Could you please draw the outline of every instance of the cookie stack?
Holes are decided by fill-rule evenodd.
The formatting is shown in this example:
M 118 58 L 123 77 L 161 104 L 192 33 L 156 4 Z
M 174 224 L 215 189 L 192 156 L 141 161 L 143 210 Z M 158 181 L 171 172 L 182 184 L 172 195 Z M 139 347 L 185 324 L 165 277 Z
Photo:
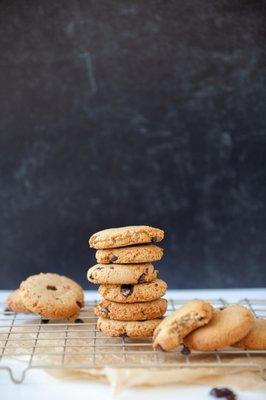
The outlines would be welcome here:
M 151 336 L 154 330 L 159 323 L 167 308 L 167 301 L 161 297 L 165 294 L 168 285 L 162 280 L 157 278 L 158 271 L 154 269 L 152 263 L 161 259 L 163 254 L 163 249 L 154 244 L 161 241 L 164 237 L 164 232 L 160 229 L 147 226 L 130 226 L 126 227 L 108 229 L 95 233 L 89 240 L 89 245 L 96 250 L 96 259 L 98 263 L 88 270 L 88 280 L 93 283 L 100 284 L 99 292 L 103 299 L 98 302 L 94 312 L 99 316 L 97 324 L 99 330 L 111 336 L 121 336 L 136 337 Z

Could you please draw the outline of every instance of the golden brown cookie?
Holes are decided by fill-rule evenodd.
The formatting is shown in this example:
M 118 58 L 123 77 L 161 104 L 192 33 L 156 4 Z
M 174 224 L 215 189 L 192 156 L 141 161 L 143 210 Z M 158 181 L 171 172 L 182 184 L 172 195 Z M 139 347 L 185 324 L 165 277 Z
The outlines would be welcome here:
M 97 322 L 97 326 L 98 330 L 110 336 L 133 337 L 131 338 L 144 337 L 148 337 L 152 336 L 154 330 L 159 323 L 161 323 L 162 319 L 157 319 L 142 321 L 124 321 L 112 320 L 104 318 L 99 317 Z
M 162 297 L 165 293 L 167 288 L 167 283 L 160 279 L 155 279 L 154 281 L 147 283 L 139 284 L 131 285 L 133 284 L 111 285 L 101 285 L 99 288 L 99 292 L 102 297 L 108 300 L 115 302 L 126 303 L 145 302 L 154 300 Z
M 153 348 L 160 348 L 165 351 L 168 351 L 180 345 L 183 341 L 184 337 L 197 328 L 207 324 L 213 316 L 213 307 L 207 302 L 200 300 L 194 300 L 187 303 L 166 317 L 156 329 L 154 335 Z
M 102 249 L 122 247 L 137 244 L 153 243 L 160 242 L 164 237 L 164 231 L 160 229 L 142 225 L 143 226 L 129 226 L 117 228 L 112 228 L 103 230 L 96 233 L 90 237 L 89 242 L 89 246 L 96 249 Z
M 221 310 L 216 309 L 212 319 L 209 324 L 190 333 L 184 340 L 185 344 L 190 348 L 201 351 L 211 351 L 225 347 L 230 346 L 240 340 L 247 335 L 252 328 L 255 322 L 255 318 L 249 309 L 241 305 L 233 305 Z
M 235 347 L 251 350 L 266 350 L 266 320 L 264 319 L 256 319 L 255 323 L 248 334 L 242 339 L 238 342 L 232 345 Z
M 100 300 L 95 308 L 95 313 L 100 317 L 114 320 L 125 321 L 139 321 L 151 319 L 155 319 L 161 317 L 165 312 L 167 308 L 167 300 L 163 299 L 158 299 L 149 302 L 129 303 L 118 303 L 112 302 L 108 300 Z
M 121 264 L 114 265 L 106 264 L 97 264 L 90 268 L 87 273 L 87 277 L 90 282 L 97 284 L 113 284 L 117 285 L 124 284 L 135 284 L 149 282 L 153 281 L 157 276 L 158 271 L 154 270 L 153 265 L 148 263 L 144 264 L 135 264 L 131 265 L 129 264 L 125 265 Z
M 19 288 L 12 292 L 11 293 L 7 298 L 6 301 L 6 305 L 9 310 L 18 313 L 30 313 L 30 312 L 25 306 L 22 301 L 22 300 Z
M 146 263 L 155 261 L 159 261 L 163 255 L 163 249 L 158 246 L 152 245 L 140 245 L 138 246 L 134 246 L 117 248 L 111 249 L 97 250 L 96 255 L 97 263 L 108 264 L 112 263 L 117 264 L 123 264 Z
M 53 273 L 43 273 L 31 276 L 21 283 L 20 290 L 22 300 L 27 309 L 34 313 L 39 314 L 41 317 L 49 319 L 65 319 L 70 318 L 79 313 L 80 309 L 83 305 L 84 297 L 82 288 L 75 282 L 69 278 Z

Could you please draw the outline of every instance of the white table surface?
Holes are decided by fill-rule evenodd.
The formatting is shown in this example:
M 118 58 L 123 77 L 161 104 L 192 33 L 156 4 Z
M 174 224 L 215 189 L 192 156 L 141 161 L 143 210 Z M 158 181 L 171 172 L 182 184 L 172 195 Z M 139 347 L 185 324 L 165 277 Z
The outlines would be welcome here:
M 34 370 L 27 373 L 25 381 L 21 384 L 17 385 L 11 382 L 10 378 L 4 371 L 0 371 L 0 387 L 1 398 L 8 400 L 15 400 L 19 399 L 32 400 L 40 400 L 50 398 L 57 399 L 72 400 L 76 398 L 80 400 L 90 399 L 101 400 L 117 399 L 118 400 L 140 400 L 150 398 L 153 400 L 173 400 L 177 399 L 188 400 L 208 400 L 215 399 L 209 396 L 210 387 L 200 386 L 185 386 L 181 388 L 174 386 L 165 386 L 150 388 L 134 388 L 128 389 L 118 394 L 114 398 L 111 394 L 109 385 L 107 384 L 81 380 L 67 381 L 58 380 L 52 377 L 42 370 Z M 197 298 L 212 299 L 216 299 L 221 297 L 228 301 L 234 302 L 247 297 L 253 299 L 266 299 L 266 288 L 264 289 L 239 289 L 229 290 L 225 289 L 209 290 L 169 290 L 167 294 L 168 298 L 189 299 Z M 237 391 L 238 400 L 266 400 L 266 393 L 256 392 L 254 387 L 249 391 Z M 86 300 L 98 298 L 98 294 L 94 291 L 86 292 Z M 0 302 L 4 300 L 9 292 L 7 291 L 0 291 Z

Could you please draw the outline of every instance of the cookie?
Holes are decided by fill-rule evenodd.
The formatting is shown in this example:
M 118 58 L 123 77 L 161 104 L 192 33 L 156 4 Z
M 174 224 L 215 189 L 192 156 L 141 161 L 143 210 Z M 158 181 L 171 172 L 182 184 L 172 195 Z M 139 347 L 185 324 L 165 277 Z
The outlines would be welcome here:
M 187 303 L 166 317 L 156 329 L 154 335 L 153 348 L 160 348 L 165 351 L 168 351 L 180 345 L 183 341 L 184 337 L 194 330 L 208 323 L 213 315 L 213 307 L 207 302 L 200 300 L 194 300 Z
M 141 245 L 139 246 L 134 246 L 117 248 L 111 249 L 97 250 L 96 255 L 97 263 L 108 264 L 112 263 L 117 264 L 145 263 L 150 262 L 157 261 L 161 259 L 163 255 L 163 249 L 158 246 L 152 245 Z
M 232 345 L 235 347 L 253 350 L 266 350 L 266 320 L 264 319 L 256 319 L 255 323 L 248 334 L 242 339 L 238 342 Z
M 70 318 L 79 313 L 80 309 L 83 305 L 84 297 L 82 288 L 75 282 L 67 277 L 52 273 L 42 273 L 38 275 L 31 276 L 21 283 L 20 288 L 21 297 L 24 304 L 27 309 L 39 315 L 44 318 L 51 319 L 61 319 Z
M 160 242 L 164 237 L 164 231 L 160 229 L 147 226 L 130 226 L 118 228 L 113 228 L 100 231 L 91 236 L 89 240 L 89 246 L 96 249 L 104 249 L 122 247 L 137 244 L 153 243 Z
M 221 310 L 216 309 L 212 319 L 209 324 L 190 333 L 184 340 L 185 344 L 190 348 L 201 351 L 211 351 L 229 346 L 239 341 L 247 335 L 255 323 L 255 318 L 249 309 L 241 305 L 234 305 Z
M 117 285 L 124 284 L 135 284 L 149 282 L 153 281 L 157 276 L 158 271 L 154 269 L 153 265 L 148 263 L 143 264 L 135 264 L 131 265 L 129 264 L 125 265 L 121 264 L 122 265 L 97 264 L 90 268 L 87 273 L 87 277 L 90 282 L 97 284 L 113 284 Z
M 167 308 L 167 300 L 163 299 L 159 299 L 148 302 L 130 303 L 117 303 L 106 300 L 102 299 L 104 300 L 100 300 L 95 308 L 95 313 L 100 317 L 101 317 L 113 320 L 126 321 L 139 321 L 151 319 L 155 319 L 161 317 L 165 312 Z
M 97 322 L 97 326 L 98 330 L 110 336 L 130 337 L 134 338 L 141 337 L 148 337 L 152 336 L 154 329 L 161 323 L 162 319 L 156 319 L 144 321 L 123 321 L 111 320 L 99 317 Z
M 144 302 L 150 301 L 161 298 L 165 294 L 167 287 L 167 283 L 160 279 L 155 279 L 154 281 L 147 283 L 132 285 L 133 284 L 111 285 L 101 285 L 99 288 L 99 293 L 104 299 L 109 300 L 115 302 L 125 303 Z
M 7 297 L 6 302 L 6 307 L 11 311 L 17 313 L 28 313 L 30 312 L 25 306 L 22 301 L 21 294 L 19 289 L 16 289 Z

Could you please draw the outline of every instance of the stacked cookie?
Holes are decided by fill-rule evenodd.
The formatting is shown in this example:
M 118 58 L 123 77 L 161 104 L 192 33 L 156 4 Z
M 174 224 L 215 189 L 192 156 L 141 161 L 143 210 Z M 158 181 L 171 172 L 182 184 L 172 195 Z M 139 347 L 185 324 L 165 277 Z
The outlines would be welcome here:
M 99 317 L 97 324 L 99 330 L 111 336 L 121 336 L 136 337 L 151 336 L 166 310 L 167 306 L 167 301 L 161 297 L 165 294 L 168 285 L 162 280 L 157 278 L 158 271 L 154 269 L 152 263 L 161 259 L 163 254 L 163 249 L 154 244 L 161 241 L 164 237 L 164 232 L 160 229 L 147 226 L 130 226 L 119 228 L 114 228 L 101 231 L 91 236 L 89 240 L 89 245 L 96 250 L 96 259 L 98 263 L 88 270 L 88 280 L 93 283 L 100 284 L 99 292 L 103 298 L 98 302 L 95 312 Z

